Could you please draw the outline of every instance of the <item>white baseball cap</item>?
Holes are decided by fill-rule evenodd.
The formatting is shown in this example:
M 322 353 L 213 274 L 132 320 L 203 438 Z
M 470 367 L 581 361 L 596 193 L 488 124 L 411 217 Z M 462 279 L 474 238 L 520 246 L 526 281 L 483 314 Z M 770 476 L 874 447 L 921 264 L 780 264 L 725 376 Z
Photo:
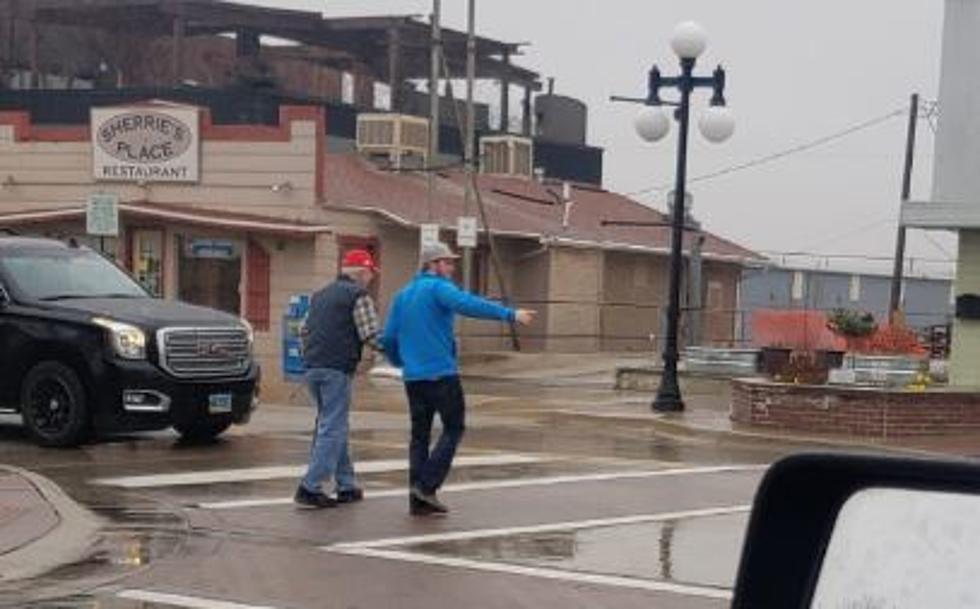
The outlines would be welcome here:
M 423 265 L 440 260 L 447 259 L 458 259 L 459 257 L 444 243 L 437 241 L 438 242 L 423 246 L 420 257 L 420 263 Z

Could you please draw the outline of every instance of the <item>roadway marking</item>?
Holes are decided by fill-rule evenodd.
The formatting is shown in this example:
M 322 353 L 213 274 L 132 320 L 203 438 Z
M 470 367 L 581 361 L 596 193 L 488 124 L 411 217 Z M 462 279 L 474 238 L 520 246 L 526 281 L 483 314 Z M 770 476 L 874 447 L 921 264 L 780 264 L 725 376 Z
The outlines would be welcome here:
M 303 465 L 276 466 L 191 472 L 172 474 L 142 475 L 123 477 L 100 478 L 89 481 L 94 484 L 132 489 L 210 484 L 217 483 L 260 481 L 288 478 L 298 478 L 304 474 L 307 466 Z M 492 454 L 485 455 L 460 456 L 453 462 L 463 466 L 495 466 L 528 464 L 546 461 L 550 457 L 514 454 Z M 407 459 L 396 459 L 355 462 L 355 470 L 360 474 L 403 471 L 408 468 Z
M 723 507 L 638 515 L 613 518 L 563 522 L 529 526 L 486 529 L 401 537 L 358 542 L 348 542 L 320 547 L 323 551 L 337 554 L 390 560 L 556 580 L 671 593 L 682 595 L 728 600 L 732 597 L 731 589 L 675 583 L 630 577 L 569 571 L 553 568 L 525 566 L 500 562 L 431 555 L 392 547 L 426 543 L 468 540 L 524 534 L 574 530 L 746 513 L 751 510 L 750 504 Z
M 165 605 L 190 609 L 277 609 L 266 605 L 250 605 L 227 601 L 165 593 L 134 589 L 119 591 L 116 597 L 128 600 Z
M 733 466 L 718 466 L 615 472 L 516 479 L 496 480 L 450 484 L 440 489 L 440 493 L 452 493 L 578 483 L 585 482 L 595 482 L 705 474 L 762 471 L 766 469 L 766 465 L 737 465 Z M 199 503 L 193 506 L 203 509 L 220 510 L 275 506 L 292 504 L 292 497 L 277 497 L 275 498 L 261 498 Z M 365 499 L 376 499 L 392 497 L 404 497 L 408 491 L 404 489 L 389 489 L 365 493 Z M 460 459 L 456 459 L 454 465 L 460 464 Z

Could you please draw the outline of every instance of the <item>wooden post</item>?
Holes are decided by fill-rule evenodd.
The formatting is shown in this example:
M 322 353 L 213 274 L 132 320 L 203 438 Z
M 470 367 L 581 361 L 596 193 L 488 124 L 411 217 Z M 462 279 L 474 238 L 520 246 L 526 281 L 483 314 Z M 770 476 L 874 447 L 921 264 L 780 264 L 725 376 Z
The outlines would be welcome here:
M 400 112 L 402 108 L 402 90 L 401 67 L 401 35 L 399 27 L 391 27 L 388 31 L 388 81 L 390 92 L 390 110 L 393 112 Z
M 500 82 L 501 87 L 500 110 L 500 131 L 504 133 L 509 133 L 509 105 L 510 81 L 505 73 Z M 505 52 L 503 56 L 504 69 L 509 71 L 510 65 L 510 52 Z
M 39 86 L 40 77 L 39 54 L 39 31 L 36 20 L 32 17 L 29 26 L 30 48 L 30 80 L 28 88 L 33 89 Z
M 186 22 L 179 14 L 174 19 L 173 24 L 172 47 L 172 76 L 174 84 L 179 85 L 183 79 L 183 52 Z
M 524 96 L 522 104 L 522 135 L 526 136 L 530 136 L 532 127 L 531 114 L 532 89 L 530 85 L 525 85 L 524 90 Z

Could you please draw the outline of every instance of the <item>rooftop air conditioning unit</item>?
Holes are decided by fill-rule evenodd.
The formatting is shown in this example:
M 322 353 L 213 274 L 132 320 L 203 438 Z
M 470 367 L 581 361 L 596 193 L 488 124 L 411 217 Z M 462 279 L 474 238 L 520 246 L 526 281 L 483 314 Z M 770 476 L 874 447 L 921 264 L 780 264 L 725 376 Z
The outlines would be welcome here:
M 533 177 L 533 143 L 531 139 L 514 135 L 484 136 L 480 142 L 481 164 L 482 172 L 487 174 L 508 175 L 529 178 Z
M 429 142 L 429 123 L 428 119 L 403 114 L 365 113 L 357 116 L 357 150 L 368 156 L 386 156 L 393 167 L 400 169 L 405 165 L 416 167 L 423 167 L 428 154 Z

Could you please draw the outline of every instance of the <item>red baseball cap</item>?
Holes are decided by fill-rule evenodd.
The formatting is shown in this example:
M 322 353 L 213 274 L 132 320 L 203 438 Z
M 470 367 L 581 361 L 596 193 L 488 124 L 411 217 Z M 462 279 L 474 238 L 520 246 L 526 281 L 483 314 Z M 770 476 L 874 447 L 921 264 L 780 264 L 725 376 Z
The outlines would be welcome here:
M 377 273 L 379 269 L 372 255 L 369 251 L 361 249 L 354 249 L 346 252 L 342 261 L 342 267 L 365 268 Z

